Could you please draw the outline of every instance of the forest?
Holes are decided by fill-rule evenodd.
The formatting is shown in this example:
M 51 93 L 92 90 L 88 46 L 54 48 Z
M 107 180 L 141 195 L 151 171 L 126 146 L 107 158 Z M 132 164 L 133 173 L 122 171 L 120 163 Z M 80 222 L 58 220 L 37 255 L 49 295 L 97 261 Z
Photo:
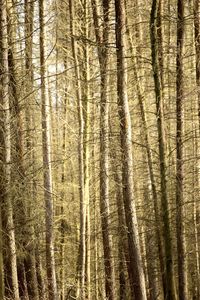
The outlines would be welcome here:
M 200 0 L 0 0 L 0 300 L 200 300 Z

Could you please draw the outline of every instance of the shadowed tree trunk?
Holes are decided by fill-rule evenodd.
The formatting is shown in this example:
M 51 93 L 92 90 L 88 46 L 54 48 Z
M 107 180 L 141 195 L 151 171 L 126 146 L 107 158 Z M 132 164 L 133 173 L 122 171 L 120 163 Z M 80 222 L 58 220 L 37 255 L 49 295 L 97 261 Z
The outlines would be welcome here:
M 152 3 L 150 22 L 151 51 L 152 59 L 152 63 L 154 82 L 155 87 L 156 105 L 157 128 L 158 132 L 159 155 L 160 165 L 161 191 L 161 201 L 163 224 L 163 235 L 165 255 L 165 261 L 166 283 L 166 300 L 172 300 L 176 299 L 176 295 L 174 279 L 172 248 L 170 227 L 169 214 L 169 210 L 167 190 L 166 179 L 166 165 L 165 150 L 164 121 L 163 110 L 161 81 L 159 73 L 158 43 L 157 27 L 158 7 L 158 0 L 153 0 Z
M 117 60 L 117 86 L 118 106 L 118 110 L 120 125 L 121 151 L 122 151 L 122 174 L 123 196 L 127 229 L 128 231 L 128 239 L 130 262 L 134 280 L 134 286 L 135 298 L 139 300 L 147 300 L 146 291 L 144 273 L 142 262 L 140 246 L 136 212 L 134 199 L 133 182 L 133 170 L 132 147 L 131 118 L 130 117 L 127 90 L 127 77 L 125 53 L 125 43 L 124 39 L 125 21 L 125 13 L 124 0 L 115 0 L 116 26 L 115 30 L 116 38 Z
M 128 39 L 130 47 L 132 54 L 133 68 L 134 76 L 136 84 L 136 89 L 139 105 L 142 123 L 143 131 L 143 137 L 146 149 L 149 178 L 151 186 L 151 190 L 153 201 L 156 224 L 155 227 L 157 244 L 158 248 L 158 252 L 162 282 L 163 290 L 165 294 L 165 282 L 166 282 L 165 278 L 164 265 L 164 255 L 162 239 L 162 231 L 160 227 L 161 222 L 160 217 L 159 205 L 158 198 L 158 194 L 156 188 L 156 183 L 155 176 L 153 168 L 153 157 L 149 139 L 148 125 L 146 116 L 145 107 L 145 99 L 142 93 L 142 89 L 139 78 L 137 70 L 138 66 L 136 58 L 134 51 L 134 47 L 129 28 L 129 26 L 127 23 L 127 29 Z
M 183 185 L 183 127 L 183 53 L 184 31 L 184 0 L 178 0 L 177 7 L 177 12 L 178 16 L 177 23 L 177 46 L 176 69 L 176 75 L 177 73 L 176 82 L 176 116 L 177 120 L 176 135 L 176 219 L 177 241 L 178 265 L 178 283 L 179 299 L 184 300 L 188 299 L 187 294 L 186 264 L 186 252 L 185 248 L 184 225 L 184 212 Z

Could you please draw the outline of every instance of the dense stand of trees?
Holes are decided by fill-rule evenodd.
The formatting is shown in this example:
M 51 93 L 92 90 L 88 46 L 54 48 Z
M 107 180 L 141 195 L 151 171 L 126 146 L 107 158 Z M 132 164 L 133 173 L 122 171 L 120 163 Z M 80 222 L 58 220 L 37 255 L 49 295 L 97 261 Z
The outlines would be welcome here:
M 134 0 L 65 0 L 0 0 L 0 299 L 49 300 L 85 299 L 90 300 L 148 300 L 200 300 L 200 144 L 200 6 L 198 0 L 154 0 L 150 1 Z

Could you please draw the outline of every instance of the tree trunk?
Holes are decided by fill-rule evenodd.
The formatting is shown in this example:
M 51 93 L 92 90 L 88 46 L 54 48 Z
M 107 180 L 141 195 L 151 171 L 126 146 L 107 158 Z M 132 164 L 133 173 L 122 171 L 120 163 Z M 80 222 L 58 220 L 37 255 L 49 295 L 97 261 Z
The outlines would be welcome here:
M 134 283 L 135 298 L 139 300 L 147 299 L 146 292 L 144 273 L 142 262 L 140 246 L 136 212 L 134 199 L 133 184 L 133 170 L 132 147 L 131 118 L 130 117 L 127 90 L 126 86 L 127 84 L 127 79 L 125 55 L 124 28 L 125 30 L 125 21 L 124 0 L 115 0 L 116 26 L 116 37 L 117 59 L 117 84 L 118 106 L 118 110 L 120 125 L 121 150 L 122 152 L 122 173 L 123 195 L 125 211 L 126 223 L 128 231 L 128 238 L 130 261 L 133 273 Z
M 105 274 L 105 278 L 106 298 L 109 300 L 115 300 L 115 288 L 114 264 L 112 250 L 112 240 L 110 230 L 110 219 L 109 196 L 109 157 L 108 153 L 109 149 L 109 137 L 108 114 L 109 109 L 108 100 L 108 68 L 109 54 L 108 50 L 109 34 L 109 12 L 110 0 L 102 0 L 103 16 L 103 30 L 102 37 L 99 28 L 98 16 L 97 11 L 97 3 L 93 0 L 92 3 L 94 26 L 96 38 L 98 54 L 100 69 L 101 91 L 100 110 L 100 205 L 101 221 L 103 241 L 104 261 Z
M 39 12 L 40 34 L 40 66 L 41 84 L 42 116 L 42 141 L 43 163 L 44 188 L 45 210 L 46 234 L 46 268 L 47 272 L 48 288 L 49 300 L 57 300 L 57 289 L 55 268 L 54 249 L 54 244 L 53 221 L 53 210 L 52 187 L 51 169 L 50 160 L 50 143 L 49 120 L 49 116 L 48 109 L 49 105 L 47 97 L 46 75 L 45 58 L 45 47 L 44 42 L 45 38 L 44 23 L 45 25 L 44 16 L 44 0 L 39 0 Z
M 91 267 L 90 234 L 91 236 L 90 229 L 90 195 L 89 191 L 90 179 L 89 167 L 90 155 L 90 148 L 89 144 L 90 138 L 90 86 L 89 82 L 90 76 L 89 53 L 89 46 L 87 42 L 83 45 L 84 57 L 84 66 L 83 70 L 84 88 L 84 103 L 85 103 L 83 112 L 84 120 L 84 138 L 83 136 L 84 142 L 84 189 L 86 209 L 86 261 L 85 265 L 86 271 L 85 270 L 86 276 L 86 291 L 87 295 L 86 296 L 88 300 L 91 300 L 91 272 L 90 265 Z M 88 22 L 89 14 L 88 0 L 84 0 L 84 19 L 83 30 L 85 38 L 89 40 L 89 26 Z
M 162 231 L 160 227 L 161 222 L 160 217 L 158 198 L 156 187 L 156 182 L 153 167 L 153 158 L 149 138 L 148 126 L 145 109 L 145 100 L 142 93 L 142 89 L 139 78 L 137 70 L 138 66 L 136 58 L 135 59 L 134 47 L 129 28 L 129 26 L 127 23 L 127 29 L 128 39 L 130 47 L 132 54 L 133 68 L 134 76 L 136 84 L 136 89 L 139 105 L 142 122 L 143 132 L 143 136 L 146 149 L 149 178 L 151 186 L 151 191 L 153 199 L 154 211 L 155 218 L 156 222 L 155 227 L 156 233 L 156 237 L 158 249 L 158 254 L 160 266 L 160 270 L 162 281 L 162 285 L 164 293 L 165 295 L 165 285 L 166 279 L 165 281 L 164 262 L 164 255 L 162 239 Z
M 86 251 L 86 208 L 84 188 L 84 125 L 82 97 L 82 89 L 80 81 L 80 74 L 78 56 L 77 49 L 77 45 L 74 37 L 75 33 L 74 18 L 75 20 L 74 11 L 74 4 L 72 0 L 69 1 L 70 19 L 70 24 L 71 42 L 75 73 L 76 90 L 77 98 L 77 110 L 79 126 L 78 152 L 79 176 L 80 213 L 80 241 L 79 250 L 78 267 L 77 265 L 78 273 L 78 280 L 77 297 L 80 297 L 81 300 L 85 298 L 85 279 L 86 274 L 85 273 Z
M 199 132 L 200 130 L 200 7 L 199 0 L 193 0 L 194 18 L 194 25 L 195 41 L 196 59 L 196 78 L 197 90 L 198 104 L 198 108 L 199 126 Z
M 7 232 L 9 237 L 10 259 L 12 275 L 12 282 L 13 296 L 15 300 L 19 300 L 19 292 L 17 270 L 16 248 L 15 239 L 15 229 L 13 219 L 13 209 L 11 199 L 10 190 L 9 192 L 11 181 L 11 144 L 10 121 L 10 117 L 9 94 L 9 78 L 8 55 L 8 41 L 7 20 L 6 1 L 1 0 L 0 6 L 1 8 L 1 35 L 2 39 L 1 43 L 2 49 L 2 65 L 1 67 L 3 71 L 1 79 L 2 85 L 2 107 L 4 111 L 4 145 L 4 161 L 5 187 L 5 202 L 6 206 L 7 228 Z
M 176 82 L 176 116 L 177 120 L 176 135 L 176 226 L 177 242 L 178 264 L 178 285 L 179 299 L 183 300 L 187 300 L 187 290 L 186 267 L 186 256 L 184 230 L 184 212 L 183 185 L 183 176 L 184 178 L 183 169 L 183 50 L 184 28 L 184 0 L 178 0 L 177 7 L 178 20 L 177 21 L 177 46 L 176 69 L 176 75 L 177 73 Z
M 165 151 L 164 122 L 162 97 L 161 84 L 159 72 L 158 50 L 157 31 L 158 2 L 157 0 L 153 0 L 152 3 L 150 22 L 151 51 L 152 57 L 152 62 L 154 82 L 155 87 L 156 105 L 157 126 L 158 132 L 159 154 L 160 166 L 161 188 L 161 202 L 163 222 L 163 233 L 165 256 L 165 261 L 166 283 L 166 300 L 171 300 L 176 299 L 176 295 L 174 279 L 172 248 L 169 217 L 168 200 L 166 180 L 166 164 Z

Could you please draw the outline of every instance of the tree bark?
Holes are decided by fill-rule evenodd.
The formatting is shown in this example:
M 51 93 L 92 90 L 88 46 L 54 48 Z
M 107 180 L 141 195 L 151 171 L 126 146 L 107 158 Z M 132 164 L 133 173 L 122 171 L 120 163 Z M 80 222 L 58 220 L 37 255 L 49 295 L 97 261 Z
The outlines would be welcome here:
M 199 132 L 200 130 L 200 7 L 199 0 L 193 0 L 194 18 L 194 25 L 195 41 L 196 59 L 196 77 L 197 91 L 198 105 L 198 109 L 199 127 Z
M 101 36 L 101 34 L 98 20 L 97 5 L 96 1 L 93 0 L 92 3 L 94 26 L 95 31 L 98 54 L 100 70 L 101 91 L 100 102 L 100 205 L 101 221 L 103 241 L 104 260 L 105 276 L 105 280 L 106 298 L 109 300 L 115 300 L 115 284 L 114 265 L 112 249 L 112 240 L 110 230 L 109 185 L 109 137 L 108 114 L 109 109 L 108 98 L 108 74 L 109 54 L 108 50 L 109 34 L 109 30 L 110 0 L 102 0 L 103 18 L 103 31 Z
M 42 112 L 41 110 L 42 118 L 42 141 L 43 163 L 44 188 L 45 210 L 46 239 L 46 266 L 47 274 L 48 288 L 49 300 L 57 300 L 57 289 L 55 268 L 54 247 L 54 242 L 53 219 L 53 210 L 52 187 L 51 167 L 50 162 L 50 143 L 49 114 L 48 109 L 49 105 L 47 97 L 46 75 L 45 56 L 45 46 L 44 42 L 45 38 L 45 34 L 44 23 L 45 25 L 44 16 L 44 0 L 39 0 L 39 12 L 40 34 L 40 64 L 41 86 L 41 90 Z
M 13 296 L 15 300 L 19 300 L 19 292 L 17 270 L 16 245 L 15 240 L 15 230 L 13 218 L 13 209 L 12 205 L 10 192 L 11 176 L 11 142 L 10 121 L 9 88 L 9 77 L 8 54 L 8 42 L 7 19 L 7 11 L 6 1 L 1 0 L 0 6 L 1 22 L 1 35 L 2 39 L 1 43 L 2 49 L 1 48 L 2 65 L 1 67 L 3 72 L 1 77 L 2 91 L 2 101 L 1 105 L 3 109 L 4 113 L 4 125 L 3 123 L 4 131 L 4 145 L 3 143 L 4 151 L 4 160 L 5 188 L 5 197 L 6 211 L 7 227 L 7 231 L 9 238 L 10 258 L 12 277 L 12 282 Z
M 79 186 L 80 208 L 80 241 L 79 250 L 78 267 L 77 265 L 78 273 L 78 280 L 77 297 L 80 297 L 80 299 L 85 299 L 85 283 L 86 275 L 85 270 L 86 270 L 85 266 L 86 260 L 86 208 L 84 188 L 84 128 L 83 108 L 82 97 L 82 89 L 80 79 L 80 74 L 78 57 L 77 44 L 75 40 L 75 28 L 74 24 L 75 20 L 74 9 L 74 4 L 72 0 L 69 1 L 70 20 L 70 24 L 71 42 L 75 73 L 76 90 L 77 102 L 77 109 L 79 128 L 78 151 L 79 176 Z
M 183 183 L 183 179 L 184 175 L 183 170 L 183 53 L 184 31 L 184 0 L 178 0 L 177 7 L 177 12 L 178 16 L 177 23 L 177 46 L 176 69 L 176 122 L 177 120 L 176 129 L 176 226 L 177 242 L 178 264 L 178 285 L 179 299 L 184 300 L 188 299 L 187 294 L 186 262 L 185 238 L 184 235 L 184 212 Z
M 132 147 L 131 118 L 130 117 L 127 90 L 127 75 L 126 71 L 125 48 L 124 36 L 123 31 L 125 28 L 125 21 L 124 0 L 115 0 L 116 26 L 115 32 L 116 36 L 117 62 L 117 85 L 118 107 L 118 112 L 120 124 L 121 152 L 122 150 L 122 173 L 123 195 L 125 211 L 126 223 L 128 231 L 128 238 L 130 261 L 133 273 L 134 283 L 135 298 L 139 300 L 143 300 L 147 299 L 146 292 L 144 273 L 142 262 L 140 246 L 136 212 L 134 199 L 133 184 L 133 170 Z
M 152 63 L 154 82 L 155 87 L 156 105 L 157 128 L 158 132 L 159 155 L 160 165 L 161 191 L 161 201 L 163 224 L 163 233 L 165 256 L 165 261 L 166 283 L 166 300 L 171 300 L 176 299 L 176 295 L 174 279 L 173 263 L 172 248 L 170 227 L 168 201 L 167 189 L 166 180 L 166 164 L 165 151 L 164 122 L 162 97 L 161 82 L 159 72 L 158 48 L 157 27 L 158 5 L 158 0 L 153 0 L 152 3 L 150 22 L 151 51 L 152 59 Z
M 162 238 L 162 231 L 160 227 L 161 222 L 160 217 L 159 204 L 158 200 L 158 196 L 156 188 L 156 182 L 153 167 L 153 157 L 149 139 L 148 125 L 146 116 L 145 107 L 145 99 L 142 93 L 142 89 L 139 78 L 137 70 L 138 66 L 134 51 L 134 47 L 129 28 L 129 26 L 127 23 L 127 29 L 128 39 L 130 47 L 132 54 L 133 68 L 134 76 L 136 84 L 136 89 L 139 105 L 142 123 L 143 131 L 143 136 L 146 149 L 148 170 L 151 187 L 152 199 L 153 197 L 154 212 L 156 223 L 155 227 L 157 244 L 158 248 L 158 253 L 162 283 L 163 290 L 165 295 L 165 285 L 166 279 L 165 281 L 164 262 L 164 254 Z

